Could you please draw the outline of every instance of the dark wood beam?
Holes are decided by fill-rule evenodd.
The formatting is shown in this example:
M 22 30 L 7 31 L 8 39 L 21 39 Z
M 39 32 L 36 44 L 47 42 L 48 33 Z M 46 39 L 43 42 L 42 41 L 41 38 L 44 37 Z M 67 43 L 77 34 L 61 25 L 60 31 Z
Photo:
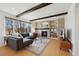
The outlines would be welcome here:
M 64 15 L 68 14 L 68 12 L 63 12 L 65 13 L 61 13 L 53 15 L 43 17 L 31 20 L 30 21 L 42 20 L 43 19 L 54 17 Z
M 33 7 L 32 8 L 25 11 L 15 16 L 18 17 L 19 17 L 23 15 L 24 14 L 32 12 L 39 9 L 49 5 L 53 3 L 42 3 L 38 5 Z

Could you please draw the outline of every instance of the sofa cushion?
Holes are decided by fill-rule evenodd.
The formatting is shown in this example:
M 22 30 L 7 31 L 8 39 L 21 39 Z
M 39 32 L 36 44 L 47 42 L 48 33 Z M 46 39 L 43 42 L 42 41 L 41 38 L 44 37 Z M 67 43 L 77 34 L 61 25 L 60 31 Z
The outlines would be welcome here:
M 23 38 L 23 36 L 19 33 L 15 33 L 10 36 L 12 37 L 17 38 L 20 37 L 18 38 Z
M 32 40 L 30 39 L 25 37 L 24 39 L 23 37 L 23 43 L 27 41 Z
M 29 36 L 33 36 L 33 32 L 32 34 L 30 31 Z
M 25 39 L 25 37 L 29 37 L 29 33 L 21 33 L 21 34 Z

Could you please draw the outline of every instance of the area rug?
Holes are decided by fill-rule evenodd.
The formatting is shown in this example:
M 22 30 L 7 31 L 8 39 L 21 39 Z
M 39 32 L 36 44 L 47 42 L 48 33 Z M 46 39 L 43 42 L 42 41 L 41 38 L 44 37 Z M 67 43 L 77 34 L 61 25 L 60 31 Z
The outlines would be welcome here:
M 45 38 L 39 38 L 35 40 L 33 41 L 35 42 L 31 43 L 33 44 L 28 47 L 25 48 L 32 52 L 36 54 L 36 55 L 40 55 L 43 51 L 44 49 L 47 45 L 49 41 L 49 39 Z

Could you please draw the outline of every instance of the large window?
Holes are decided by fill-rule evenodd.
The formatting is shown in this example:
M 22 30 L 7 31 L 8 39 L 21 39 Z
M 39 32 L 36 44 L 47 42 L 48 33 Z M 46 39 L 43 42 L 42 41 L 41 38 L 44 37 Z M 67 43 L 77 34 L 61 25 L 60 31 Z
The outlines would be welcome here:
M 14 19 L 14 29 L 13 27 L 14 31 L 15 32 L 20 32 L 20 22 L 19 21 L 15 21 Z
M 28 24 L 28 27 L 30 33 L 31 31 L 31 24 Z
M 6 16 L 5 20 L 6 24 L 5 27 L 6 25 L 6 35 L 13 35 L 11 34 L 15 32 L 22 33 L 31 32 L 31 24 L 23 21 L 15 20 L 11 18 L 7 18 Z
M 20 33 L 24 33 L 25 31 L 24 26 L 24 22 L 20 22 Z
M 5 27 L 6 25 L 6 33 L 7 35 L 11 35 L 13 32 L 13 21 L 7 18 L 6 19 L 5 21 L 6 23 Z
M 25 32 L 30 32 L 28 31 L 29 27 L 28 29 L 28 23 L 24 23 L 24 28 Z

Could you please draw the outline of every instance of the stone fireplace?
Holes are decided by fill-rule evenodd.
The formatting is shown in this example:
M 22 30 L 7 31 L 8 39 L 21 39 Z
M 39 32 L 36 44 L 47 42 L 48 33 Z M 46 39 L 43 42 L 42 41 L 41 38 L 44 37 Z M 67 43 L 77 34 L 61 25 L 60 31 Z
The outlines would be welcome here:
M 49 29 L 42 29 L 44 30 L 40 30 L 40 33 L 41 37 L 50 37 L 50 34 Z
M 50 30 L 47 28 L 40 28 L 42 29 L 37 29 L 36 32 L 39 33 L 40 37 L 50 37 Z

